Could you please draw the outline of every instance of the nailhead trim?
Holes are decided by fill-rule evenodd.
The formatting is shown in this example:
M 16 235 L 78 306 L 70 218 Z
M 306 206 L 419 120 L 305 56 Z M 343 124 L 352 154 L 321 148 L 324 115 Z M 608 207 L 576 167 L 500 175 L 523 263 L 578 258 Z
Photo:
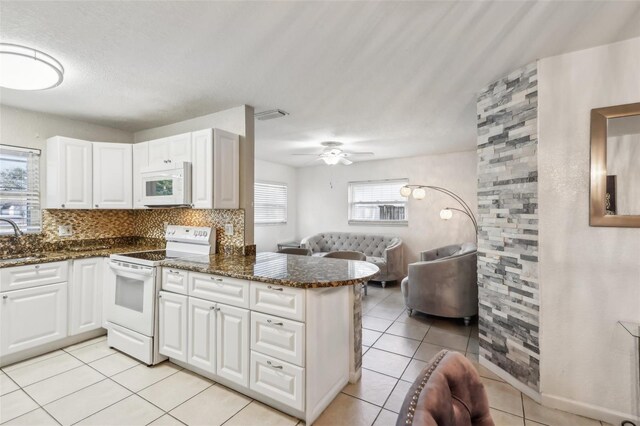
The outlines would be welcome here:
M 415 389 L 414 394 L 411 399 L 405 421 L 405 424 L 412 425 L 415 411 L 417 405 L 417 401 L 421 392 L 429 379 L 431 375 L 442 359 L 447 355 L 448 351 L 441 351 L 441 353 L 435 361 L 429 368 L 425 374 L 422 380 L 420 385 Z

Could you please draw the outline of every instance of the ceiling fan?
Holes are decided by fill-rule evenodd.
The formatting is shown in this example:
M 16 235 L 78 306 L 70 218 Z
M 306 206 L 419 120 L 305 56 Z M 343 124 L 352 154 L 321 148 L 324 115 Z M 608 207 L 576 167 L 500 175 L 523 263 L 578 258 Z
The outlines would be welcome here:
M 321 142 L 321 145 L 326 148 L 320 153 L 304 153 L 294 154 L 292 155 L 305 156 L 314 156 L 319 157 L 315 160 L 322 160 L 328 165 L 335 165 L 339 163 L 345 165 L 349 165 L 353 163 L 348 157 L 359 155 L 368 156 L 374 155 L 374 152 L 350 152 L 344 151 L 340 148 L 343 144 L 339 142 L 331 141 Z

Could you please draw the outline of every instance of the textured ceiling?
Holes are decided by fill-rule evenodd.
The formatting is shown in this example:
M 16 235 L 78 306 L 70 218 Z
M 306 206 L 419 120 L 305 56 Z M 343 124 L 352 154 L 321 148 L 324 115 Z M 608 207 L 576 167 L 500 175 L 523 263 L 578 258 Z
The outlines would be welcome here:
M 322 140 L 344 141 L 347 149 L 376 152 L 374 159 L 469 150 L 475 147 L 475 94 L 492 80 L 535 59 L 634 37 L 640 35 L 640 2 L 256 2 L 0 2 L 0 36 L 3 41 L 30 45 L 55 56 L 66 67 L 65 82 L 56 89 L 38 92 L 0 91 L 2 104 L 38 111 L 47 112 L 133 131 L 166 124 L 244 104 L 253 105 L 257 111 L 278 107 L 291 113 L 288 117 L 256 124 L 256 157 L 293 165 L 308 164 L 309 158 L 290 155 L 295 152 L 319 151 Z

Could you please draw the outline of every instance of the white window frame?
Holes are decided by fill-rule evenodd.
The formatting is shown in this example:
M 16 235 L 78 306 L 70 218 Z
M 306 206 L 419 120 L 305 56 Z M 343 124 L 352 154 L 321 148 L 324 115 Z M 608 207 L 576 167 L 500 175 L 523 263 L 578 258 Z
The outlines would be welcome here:
M 16 220 L 19 228 L 24 234 L 36 234 L 42 232 L 42 214 L 40 173 L 41 151 L 36 149 L 0 144 L 0 161 L 7 161 L 3 157 L 2 151 L 8 151 L 37 156 L 32 160 L 28 160 L 35 166 L 35 170 L 27 170 L 27 190 L 21 191 L 0 187 L 0 208 L 7 200 L 16 199 L 26 199 L 29 212 L 27 218 L 20 218 L 14 217 L 10 214 L 2 214 L 2 210 L 0 210 L 0 217 Z M 10 224 L 3 221 L 0 224 L 0 236 L 9 236 L 14 235 L 14 231 Z M 34 181 L 28 182 L 30 177 Z M 26 220 L 26 224 L 22 223 Z
M 278 220 L 258 221 L 257 216 L 258 218 L 257 212 L 261 205 L 261 204 L 254 200 L 254 224 L 257 226 L 267 226 L 282 225 L 286 225 L 288 221 L 288 194 L 288 186 L 285 182 L 263 181 L 256 181 L 254 184 L 254 197 L 257 199 L 255 196 L 255 192 L 260 185 L 265 186 L 269 186 L 281 188 L 284 188 L 285 192 L 284 213 L 284 219 Z
M 400 196 L 399 191 L 400 187 L 409 183 L 408 178 L 399 178 L 397 179 L 386 179 L 362 181 L 356 181 L 348 182 L 348 225 L 355 225 L 382 226 L 408 226 L 409 215 L 408 212 L 408 199 Z M 357 204 L 369 204 L 373 205 L 396 204 L 402 204 L 404 207 L 404 220 L 373 220 L 353 219 L 353 207 Z M 357 202 L 353 200 L 353 188 L 357 186 L 372 185 L 379 184 L 398 184 L 398 196 L 397 200 L 381 200 L 365 202 Z

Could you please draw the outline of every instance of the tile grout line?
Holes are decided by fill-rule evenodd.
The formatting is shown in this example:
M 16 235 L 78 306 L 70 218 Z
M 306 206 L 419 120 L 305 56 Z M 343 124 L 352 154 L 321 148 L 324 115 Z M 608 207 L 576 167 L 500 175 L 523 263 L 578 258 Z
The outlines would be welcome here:
M 251 400 L 239 410 L 223 422 L 220 426 L 222 426 L 227 423 L 233 418 L 237 415 L 252 403 L 257 400 L 255 400 L 251 398 Z M 296 424 L 297 426 L 297 423 Z

